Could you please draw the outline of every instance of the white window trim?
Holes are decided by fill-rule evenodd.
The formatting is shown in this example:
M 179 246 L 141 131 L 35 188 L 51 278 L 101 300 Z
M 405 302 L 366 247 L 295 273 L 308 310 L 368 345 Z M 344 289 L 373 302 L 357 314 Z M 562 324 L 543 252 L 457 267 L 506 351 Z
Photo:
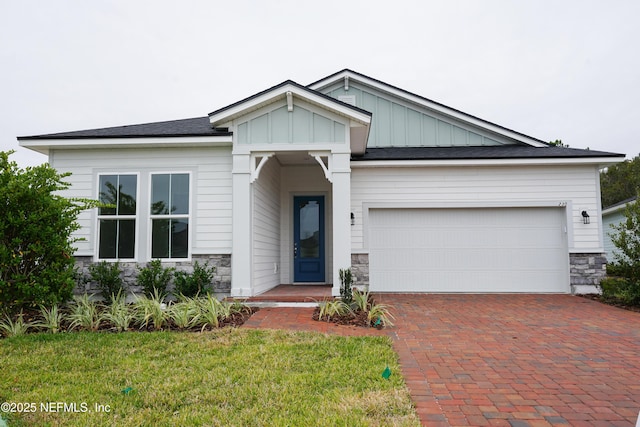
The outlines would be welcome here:
M 148 201 L 146 218 L 148 218 L 147 225 L 147 255 L 148 261 L 158 259 L 162 262 L 192 262 L 192 252 L 193 242 L 192 237 L 193 223 L 192 219 L 193 207 L 193 175 L 192 171 L 179 170 L 181 171 L 155 171 L 149 173 L 148 188 L 148 193 L 147 197 Z M 173 175 L 186 174 L 189 178 L 189 213 L 173 215 L 170 214 L 156 215 L 151 214 L 153 177 L 155 175 L 168 175 Z M 152 225 L 154 219 L 187 219 L 189 224 L 188 231 L 188 249 L 186 258 L 152 258 Z
M 139 237 L 140 215 L 140 172 L 101 172 L 96 174 L 96 200 L 100 200 L 100 177 L 107 175 L 132 175 L 136 176 L 136 211 L 135 215 L 100 215 L 99 207 L 97 210 L 96 219 L 95 254 L 95 259 L 99 261 L 116 262 L 137 262 L 139 255 Z M 134 258 L 100 258 L 100 220 L 104 219 L 120 220 L 122 219 L 129 220 L 133 219 L 135 222 L 135 229 Z

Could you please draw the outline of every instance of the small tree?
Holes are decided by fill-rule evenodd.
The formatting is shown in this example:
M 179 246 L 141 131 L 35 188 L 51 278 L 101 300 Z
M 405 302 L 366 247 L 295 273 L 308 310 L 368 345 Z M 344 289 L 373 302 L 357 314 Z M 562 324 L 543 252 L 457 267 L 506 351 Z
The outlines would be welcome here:
M 601 284 L 605 297 L 613 296 L 620 299 L 629 304 L 640 304 L 640 199 L 628 204 L 625 211 L 625 218 L 620 224 L 611 226 L 616 231 L 611 234 L 612 242 L 617 249 L 614 253 L 614 262 L 608 268 L 609 273 L 618 277 L 603 280 Z
M 148 297 L 153 296 L 155 290 L 156 291 L 161 294 L 165 294 L 169 283 L 176 268 L 164 268 L 160 260 L 153 260 L 147 264 L 147 266 L 140 269 L 137 278 L 138 284 L 143 287 L 144 294 Z
M 0 152 L 0 308 L 14 312 L 26 307 L 33 307 L 63 302 L 70 299 L 75 284 L 74 271 L 73 244 L 76 240 L 71 238 L 72 232 L 78 229 L 77 217 L 82 210 L 97 206 L 95 201 L 80 199 L 66 199 L 57 192 L 70 188 L 70 184 L 63 180 L 71 174 L 61 174 L 46 164 L 24 169 L 18 168 L 17 163 L 9 160 L 11 152 Z

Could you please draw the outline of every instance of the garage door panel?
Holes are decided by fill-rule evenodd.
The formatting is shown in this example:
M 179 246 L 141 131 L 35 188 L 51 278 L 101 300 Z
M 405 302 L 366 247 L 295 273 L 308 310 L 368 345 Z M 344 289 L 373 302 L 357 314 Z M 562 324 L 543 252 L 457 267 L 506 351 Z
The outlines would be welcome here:
M 563 210 L 551 208 L 530 208 L 488 209 L 387 209 L 371 210 L 369 216 L 370 279 L 371 289 L 375 291 L 425 292 L 568 292 L 568 255 Z

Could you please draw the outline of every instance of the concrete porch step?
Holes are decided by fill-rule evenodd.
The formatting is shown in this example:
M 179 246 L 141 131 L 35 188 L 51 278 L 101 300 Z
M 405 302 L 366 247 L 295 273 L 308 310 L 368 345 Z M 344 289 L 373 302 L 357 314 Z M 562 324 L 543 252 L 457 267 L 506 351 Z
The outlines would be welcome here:
M 276 306 L 275 303 L 282 304 L 298 304 L 285 306 L 302 306 L 300 304 L 307 304 L 306 306 L 311 307 L 316 306 L 318 302 L 329 299 L 333 299 L 331 285 L 280 285 L 259 295 L 247 298 L 228 298 L 228 300 L 240 300 L 250 305 L 259 306 Z M 281 307 L 286 305 L 277 305 Z

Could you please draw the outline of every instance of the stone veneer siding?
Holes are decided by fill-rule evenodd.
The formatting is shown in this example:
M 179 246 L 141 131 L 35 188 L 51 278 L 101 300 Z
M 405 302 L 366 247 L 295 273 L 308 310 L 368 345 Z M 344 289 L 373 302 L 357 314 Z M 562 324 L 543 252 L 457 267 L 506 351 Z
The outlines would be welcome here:
M 219 255 L 193 255 L 191 261 L 163 262 L 163 266 L 176 268 L 177 271 L 185 271 L 189 272 L 193 271 L 193 264 L 197 261 L 201 266 L 207 261 L 209 267 L 214 266 L 216 269 L 213 284 L 213 290 L 215 294 L 229 294 L 231 287 L 231 255 L 227 254 Z M 141 268 L 145 267 L 147 263 L 121 262 L 120 263 L 126 291 L 142 294 L 142 289 L 137 283 L 138 266 Z M 89 277 L 89 267 L 93 262 L 93 257 L 75 257 L 77 270 L 86 277 Z M 94 281 L 89 283 L 77 285 L 73 292 L 76 294 L 98 294 L 101 292 Z M 170 283 L 168 290 L 171 291 L 174 283 Z
M 580 253 L 572 253 L 570 256 L 570 275 L 571 293 L 598 292 L 600 282 L 606 275 L 606 254 Z M 369 258 L 368 254 L 352 254 L 351 257 L 352 266 L 351 267 L 354 278 L 354 285 L 359 286 L 369 286 Z
M 351 254 L 351 267 L 353 278 L 353 284 L 356 286 L 369 286 L 369 254 Z
M 570 281 L 572 293 L 598 292 L 600 282 L 606 275 L 606 254 L 582 253 L 570 253 Z

